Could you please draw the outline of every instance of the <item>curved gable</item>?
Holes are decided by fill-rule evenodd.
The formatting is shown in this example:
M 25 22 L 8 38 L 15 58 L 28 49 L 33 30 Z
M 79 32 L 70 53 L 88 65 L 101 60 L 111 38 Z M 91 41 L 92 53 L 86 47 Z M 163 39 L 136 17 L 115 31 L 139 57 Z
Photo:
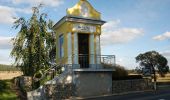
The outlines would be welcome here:
M 82 17 L 87 18 L 95 19 L 99 20 L 100 18 L 100 13 L 93 8 L 90 3 L 86 0 L 80 0 L 74 7 L 67 9 L 67 15 L 72 16 Z

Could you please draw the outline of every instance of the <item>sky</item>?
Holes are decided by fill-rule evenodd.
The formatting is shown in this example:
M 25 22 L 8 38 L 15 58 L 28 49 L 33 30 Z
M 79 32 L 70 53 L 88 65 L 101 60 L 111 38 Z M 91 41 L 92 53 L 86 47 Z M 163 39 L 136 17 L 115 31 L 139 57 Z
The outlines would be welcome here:
M 101 53 L 104 55 L 116 55 L 116 63 L 123 66 L 127 69 L 133 69 L 138 65 L 135 60 L 135 58 L 138 54 L 153 50 L 158 52 L 165 56 L 168 60 L 170 66 L 170 10 L 169 12 L 170 6 L 170 0 L 106 0 L 88 0 L 95 9 L 101 13 L 102 19 L 107 22 L 102 26 L 101 45 L 102 49 Z M 0 64 L 11 64 L 15 61 L 10 57 L 10 53 L 12 49 L 12 42 L 9 40 L 13 37 L 15 37 L 18 31 L 12 28 L 13 24 L 15 20 L 14 17 L 18 18 L 20 17 L 24 17 L 28 19 L 31 15 L 32 12 L 31 7 L 36 6 L 43 2 L 44 6 L 42 12 L 48 13 L 48 18 L 56 22 L 66 15 L 66 9 L 74 6 L 79 0 L 0 0 Z

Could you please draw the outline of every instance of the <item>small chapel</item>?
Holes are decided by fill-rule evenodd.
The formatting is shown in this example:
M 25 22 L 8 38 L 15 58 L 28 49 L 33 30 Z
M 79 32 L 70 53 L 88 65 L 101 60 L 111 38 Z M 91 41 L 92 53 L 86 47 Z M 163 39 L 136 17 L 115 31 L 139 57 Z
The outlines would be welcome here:
M 66 80 L 69 77 L 71 83 L 75 84 L 76 88 L 76 96 L 94 96 L 106 94 L 111 94 L 112 92 L 112 73 L 114 70 L 114 68 L 108 68 L 103 65 L 106 65 L 111 64 L 111 65 L 115 64 L 115 56 L 113 55 L 101 55 L 101 49 L 100 36 L 102 33 L 101 29 L 102 25 L 106 22 L 101 19 L 101 13 L 94 9 L 92 5 L 86 0 L 79 0 L 79 1 L 76 5 L 71 8 L 66 9 L 66 15 L 62 18 L 55 24 L 53 28 L 54 28 L 56 36 L 56 63 L 59 63 L 63 65 L 67 65 L 68 66 L 64 68 L 68 73 L 64 76 Z
M 57 22 L 53 27 L 54 33 L 56 37 L 56 52 L 53 54 L 56 54 L 56 59 L 50 62 L 50 67 L 44 70 L 44 69 L 40 70 L 36 77 L 30 78 L 30 80 L 33 80 L 38 83 L 41 83 L 41 86 L 33 91 L 27 92 L 27 96 L 28 100 L 65 100 L 72 99 L 70 100 L 84 99 L 92 97 L 106 96 L 116 94 L 131 92 L 148 91 L 152 91 L 153 87 L 152 78 L 142 78 L 141 74 L 138 80 L 136 76 L 134 77 L 129 77 L 130 80 L 114 80 L 114 78 L 117 74 L 116 73 L 115 55 L 105 55 L 101 54 L 101 50 L 105 48 L 101 48 L 101 34 L 106 34 L 102 32 L 102 27 L 106 22 L 101 19 L 101 13 L 94 9 L 92 5 L 86 0 L 79 0 L 77 4 L 70 8 L 66 9 L 66 15 Z M 23 85 L 23 83 L 19 81 L 15 82 Z

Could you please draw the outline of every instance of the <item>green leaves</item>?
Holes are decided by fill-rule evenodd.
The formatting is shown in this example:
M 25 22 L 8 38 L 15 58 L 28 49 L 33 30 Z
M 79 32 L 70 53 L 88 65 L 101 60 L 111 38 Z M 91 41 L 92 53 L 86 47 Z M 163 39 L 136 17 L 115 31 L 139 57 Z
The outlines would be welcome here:
M 20 28 L 20 29 L 17 35 L 13 40 L 13 48 L 11 52 L 11 56 L 14 57 L 15 61 L 14 65 L 17 66 L 23 71 L 24 75 L 32 76 L 41 69 L 46 68 L 50 65 L 48 64 L 50 60 L 49 55 L 50 49 L 51 51 L 55 44 L 54 36 L 52 28 L 53 24 L 51 20 L 47 21 L 47 14 L 43 13 L 40 13 L 39 8 L 40 10 L 41 4 L 40 6 L 32 8 L 33 12 L 33 13 L 30 19 L 26 20 L 26 19 L 22 17 L 18 19 L 14 22 L 14 24 L 13 28 L 17 29 Z
M 168 63 L 167 59 L 163 56 L 157 52 L 155 51 L 151 51 L 141 54 L 139 54 L 136 58 L 136 62 L 138 62 L 142 68 L 149 68 L 153 70 L 157 69 L 160 74 L 164 74 L 168 72 L 169 70 L 169 66 L 167 65 Z M 153 68 L 155 69 L 152 69 Z

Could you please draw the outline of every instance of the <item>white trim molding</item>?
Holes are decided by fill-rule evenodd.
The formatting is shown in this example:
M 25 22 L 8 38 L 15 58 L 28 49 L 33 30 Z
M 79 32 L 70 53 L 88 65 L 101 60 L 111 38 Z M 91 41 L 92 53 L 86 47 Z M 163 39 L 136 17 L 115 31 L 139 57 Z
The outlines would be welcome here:
M 73 60 L 74 64 L 78 64 L 78 34 L 76 33 L 74 33 L 74 53 L 73 58 L 74 56 L 74 62 Z
M 100 35 L 96 35 L 96 62 L 97 64 L 101 64 L 101 62 L 100 59 L 101 61 L 100 54 L 101 56 L 100 43 Z
M 68 64 L 72 64 L 72 34 L 70 33 L 68 33 L 67 38 L 67 42 L 68 56 Z
M 89 40 L 90 44 L 90 64 L 95 64 L 94 59 L 94 34 L 90 34 L 90 42 Z

